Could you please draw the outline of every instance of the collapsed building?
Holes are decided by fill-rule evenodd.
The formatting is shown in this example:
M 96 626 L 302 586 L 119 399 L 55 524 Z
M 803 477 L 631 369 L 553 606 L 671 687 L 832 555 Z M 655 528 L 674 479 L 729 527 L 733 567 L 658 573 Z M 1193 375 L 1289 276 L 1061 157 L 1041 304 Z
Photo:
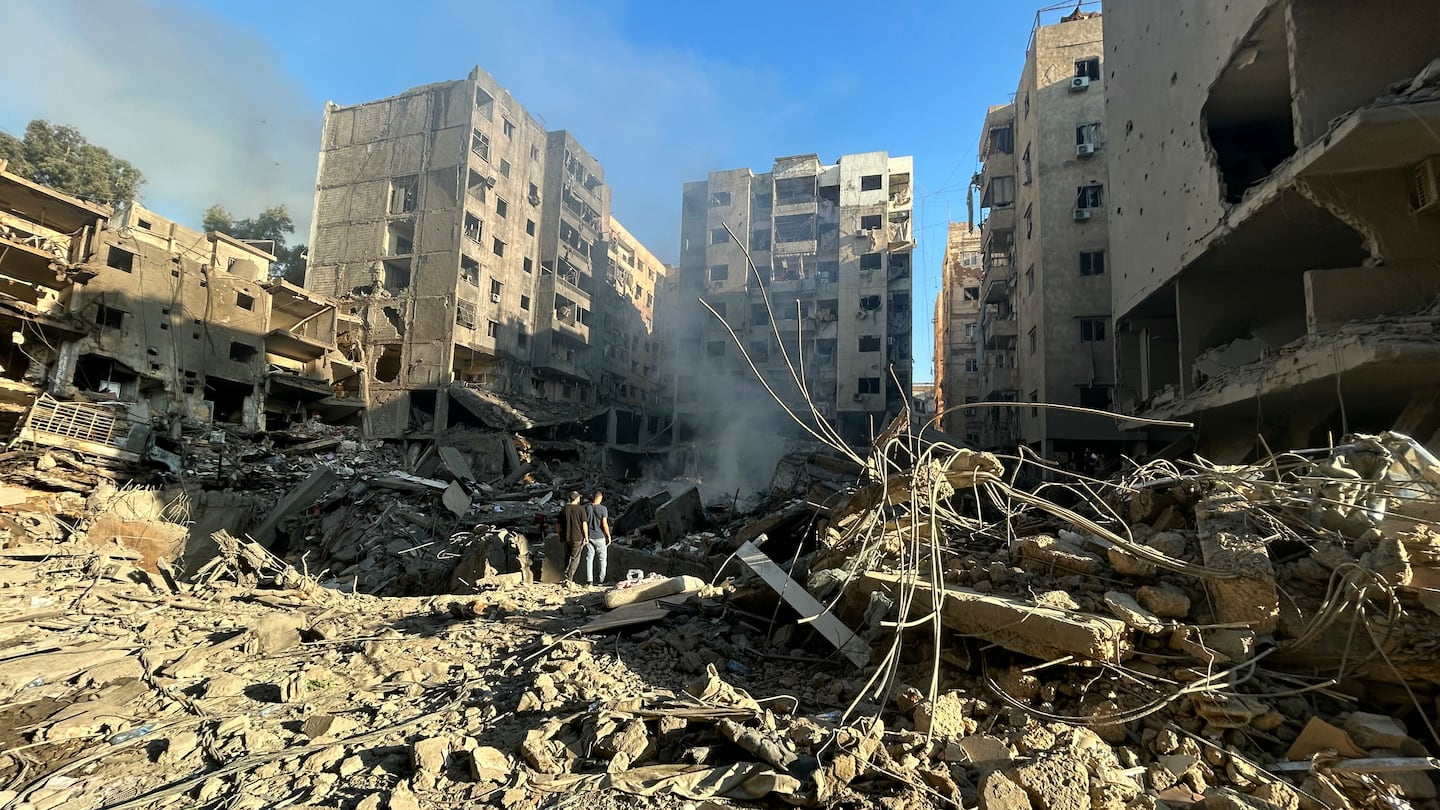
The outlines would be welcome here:
M 366 429 L 370 436 L 390 437 L 488 421 L 486 400 L 500 397 L 525 411 L 525 402 L 566 406 L 563 421 L 593 422 L 594 438 L 632 444 L 648 439 L 660 420 L 642 419 L 659 406 L 660 344 L 652 335 L 655 286 L 663 265 L 610 217 L 610 190 L 599 162 L 567 131 L 550 131 L 489 75 L 477 67 L 467 78 L 418 87 L 396 96 L 349 106 L 326 106 L 306 286 L 336 298 L 359 323 L 360 343 L 365 346 Z
M 179 225 L 133 202 L 115 210 L 77 200 L 4 171 L 0 165 L 0 278 L 4 278 L 3 321 L 11 337 L 3 362 L 7 407 L 13 419 L 40 399 L 25 427 L 30 440 L 75 440 L 132 453 L 145 450 L 143 438 L 154 419 L 229 424 L 251 431 L 278 428 L 315 416 L 342 422 L 362 409 L 362 353 L 351 321 L 328 299 L 269 276 L 272 256 L 261 246 L 218 233 L 204 233 Z
M 1105 152 L 1111 183 L 1109 206 L 1119 405 L 1141 416 L 1189 419 L 1199 424 L 1198 447 L 1215 458 L 1237 460 L 1257 451 L 1257 434 L 1273 446 L 1314 446 L 1333 434 L 1396 427 L 1428 441 L 1438 427 L 1433 386 L 1440 376 L 1434 304 L 1440 292 L 1435 253 L 1440 240 L 1440 141 L 1440 17 L 1428 1 L 1387 3 L 1383 13 L 1359 13 L 1345 3 L 1256 0 L 1229 3 L 1224 14 L 1200 14 L 1147 2 L 1105 0 L 1107 111 L 1111 134 Z

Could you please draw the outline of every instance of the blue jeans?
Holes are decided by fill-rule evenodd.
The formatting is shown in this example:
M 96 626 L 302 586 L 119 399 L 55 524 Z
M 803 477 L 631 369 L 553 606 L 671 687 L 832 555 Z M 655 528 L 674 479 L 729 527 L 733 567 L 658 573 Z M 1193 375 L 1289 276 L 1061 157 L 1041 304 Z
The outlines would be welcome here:
M 587 584 L 602 584 L 605 578 L 607 561 L 607 539 L 603 536 L 589 537 L 585 549 L 585 567 L 587 579 Z M 593 565 L 598 555 L 598 580 L 594 575 Z

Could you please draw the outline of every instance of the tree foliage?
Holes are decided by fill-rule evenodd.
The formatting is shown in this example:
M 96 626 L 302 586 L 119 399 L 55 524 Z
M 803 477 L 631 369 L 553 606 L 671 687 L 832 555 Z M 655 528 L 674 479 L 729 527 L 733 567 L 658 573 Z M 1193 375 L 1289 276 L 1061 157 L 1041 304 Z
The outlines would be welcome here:
M 22 140 L 0 131 L 0 157 L 8 161 L 8 170 L 16 174 L 64 193 L 92 201 L 115 205 L 134 199 L 144 180 L 142 173 L 130 163 L 91 143 L 75 127 L 53 126 L 46 121 L 37 119 L 28 122 Z
M 202 225 L 207 232 L 218 231 L 238 239 L 268 241 L 275 243 L 273 253 L 278 259 L 271 269 L 272 276 L 279 277 L 298 285 L 303 284 L 306 264 L 306 245 L 287 246 L 287 236 L 294 233 L 294 224 L 286 206 L 282 204 L 267 208 L 252 218 L 237 219 L 221 205 L 212 205 L 204 214 Z

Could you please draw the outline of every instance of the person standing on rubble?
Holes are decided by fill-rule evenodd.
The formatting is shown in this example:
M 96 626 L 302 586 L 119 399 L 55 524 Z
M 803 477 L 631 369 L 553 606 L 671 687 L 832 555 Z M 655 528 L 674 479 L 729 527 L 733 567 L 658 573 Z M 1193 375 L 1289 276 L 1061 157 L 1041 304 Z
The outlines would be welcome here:
M 590 504 L 585 507 L 586 523 L 588 530 L 588 539 L 585 547 L 587 584 L 603 584 L 606 571 L 608 545 L 611 541 L 611 531 L 608 519 L 608 510 L 602 505 L 603 495 L 600 490 L 595 490 Z M 592 565 L 598 556 L 598 578 L 595 577 L 595 572 Z
M 565 505 L 562 509 L 559 528 L 560 537 L 568 557 L 566 573 L 566 582 L 573 582 L 582 554 L 587 544 L 587 508 L 581 504 L 581 494 L 576 491 L 570 491 Z

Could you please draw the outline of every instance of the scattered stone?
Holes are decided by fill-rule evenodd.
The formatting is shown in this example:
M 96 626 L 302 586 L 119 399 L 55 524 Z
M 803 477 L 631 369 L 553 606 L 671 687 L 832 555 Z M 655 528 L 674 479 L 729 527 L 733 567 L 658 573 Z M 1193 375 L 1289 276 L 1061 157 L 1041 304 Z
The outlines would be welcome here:
M 1156 615 L 1146 610 L 1131 595 L 1115 591 L 1110 591 L 1104 594 L 1104 603 L 1111 613 L 1131 627 L 1146 633 L 1160 633 L 1167 627 Z
M 1400 749 L 1409 738 L 1406 728 L 1398 719 L 1383 715 L 1356 711 L 1345 718 L 1343 727 L 1355 744 L 1365 749 Z
M 424 774 L 437 774 L 443 772 L 451 747 L 450 741 L 442 737 L 435 737 L 422 740 L 413 744 L 411 748 L 411 763 L 417 773 Z
M 1191 603 L 1189 597 L 1183 592 L 1169 585 L 1162 584 L 1142 586 L 1136 593 L 1137 600 L 1142 607 L 1159 618 L 1182 619 L 1188 615 Z
M 1065 754 L 1052 754 L 1016 768 L 1013 773 L 1014 780 L 1029 795 L 1032 805 L 1052 810 L 1091 810 L 1088 773 L 1082 764 L 1072 756 Z

